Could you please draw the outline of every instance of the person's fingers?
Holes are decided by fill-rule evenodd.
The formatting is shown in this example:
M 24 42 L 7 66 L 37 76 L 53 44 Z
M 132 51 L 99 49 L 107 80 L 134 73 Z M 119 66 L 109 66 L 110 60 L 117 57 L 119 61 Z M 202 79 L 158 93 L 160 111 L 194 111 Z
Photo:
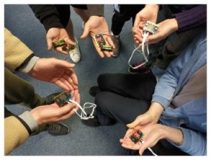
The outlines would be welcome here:
M 103 58 L 105 57 L 103 52 L 102 52 L 100 48 L 94 41 L 93 39 L 93 41 L 94 45 L 97 52 L 100 57 Z
M 61 121 L 69 118 L 73 116 L 72 115 L 76 114 L 75 113 L 75 109 L 73 109 L 68 113 L 59 118 L 58 117 L 58 121 Z
M 65 85 L 66 85 L 69 91 L 73 90 L 74 89 L 72 85 L 72 83 L 71 85 L 67 79 L 64 78 L 66 77 L 62 77 L 58 80 L 60 81 Z
M 141 145 L 140 146 L 139 150 L 139 154 L 142 155 L 144 151 L 148 148 L 150 144 L 147 143 L 147 141 L 143 141 Z
M 73 110 L 75 107 L 76 109 L 76 105 L 72 103 L 68 103 L 58 109 L 57 117 L 61 117 L 67 114 Z
M 77 87 L 78 89 L 78 79 L 76 74 L 74 70 L 72 69 L 70 73 L 67 75 L 71 75 L 70 76 L 73 82 Z
M 127 124 L 128 129 L 129 128 L 133 128 L 140 124 L 140 123 L 142 119 L 138 117 L 139 118 L 137 118 L 131 123 Z
M 148 123 L 150 119 L 149 118 L 148 114 L 144 113 L 146 114 L 143 114 L 139 116 L 131 123 L 127 124 L 127 127 L 130 128 L 135 128 L 136 126 L 136 130 L 139 126 L 137 125 Z
M 112 48 L 116 48 L 116 46 L 115 46 L 113 41 L 111 37 L 112 36 L 106 36 L 105 39 L 108 45 L 114 47 Z
M 84 30 L 80 38 L 83 39 L 84 39 L 89 35 L 90 31 L 90 26 L 86 23 L 85 22 L 84 29 Z
M 58 80 L 54 82 L 56 85 L 60 87 L 66 91 L 69 91 L 69 87 L 68 87 L 61 81 Z
M 71 38 L 67 37 L 63 39 L 65 40 L 64 41 L 69 45 L 70 45 L 74 46 L 76 43 L 69 39 Z
M 109 57 L 107 58 L 111 57 L 112 54 L 108 51 L 103 51 L 103 55 L 104 53 L 105 57 Z
M 138 150 L 141 144 L 142 143 L 138 142 L 136 144 L 132 142 L 126 141 L 124 141 L 121 145 L 122 147 L 133 150 Z
M 79 103 L 80 103 L 80 94 L 78 90 L 74 90 L 74 94 L 73 92 L 74 96 L 74 99 L 72 100 L 74 100 Z
M 59 47 L 55 48 L 56 51 L 64 54 L 68 54 L 68 51 L 63 49 L 62 45 L 61 47 Z
M 109 53 L 111 57 L 114 53 L 114 51 L 116 47 L 114 44 L 112 39 L 111 36 L 107 36 L 105 37 L 106 43 L 110 46 L 112 46 L 112 51 L 109 52 Z
M 137 35 L 134 35 L 135 42 L 136 41 L 140 43 L 142 42 L 142 37 Z
M 138 14 L 137 14 L 135 18 L 134 25 L 134 27 L 137 27 L 139 24 L 141 20 Z
M 54 61 L 55 65 L 59 66 L 62 72 L 64 69 L 71 69 L 76 66 L 75 65 L 75 64 L 68 62 L 67 61 L 54 58 Z
M 74 90 L 78 89 L 78 85 L 76 84 L 75 83 L 69 75 L 65 75 L 64 78 L 66 79 L 73 89 Z
M 47 44 L 48 50 L 51 50 L 53 46 L 52 41 L 52 39 L 47 37 Z

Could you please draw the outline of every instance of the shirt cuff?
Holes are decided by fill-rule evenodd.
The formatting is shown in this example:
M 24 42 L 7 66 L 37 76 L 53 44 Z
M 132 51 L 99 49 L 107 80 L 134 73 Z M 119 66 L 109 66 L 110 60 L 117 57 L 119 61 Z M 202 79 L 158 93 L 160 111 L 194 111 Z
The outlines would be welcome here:
M 18 117 L 24 121 L 26 126 L 25 125 L 26 129 L 28 127 L 30 129 L 31 133 L 32 133 L 37 131 L 39 126 L 38 125 L 38 124 L 32 115 L 29 111 L 27 111 L 25 112 L 18 116 Z
M 40 58 L 36 56 L 33 56 L 28 62 L 28 63 L 23 66 L 19 69 L 21 72 L 28 73 L 30 72 L 36 63 Z

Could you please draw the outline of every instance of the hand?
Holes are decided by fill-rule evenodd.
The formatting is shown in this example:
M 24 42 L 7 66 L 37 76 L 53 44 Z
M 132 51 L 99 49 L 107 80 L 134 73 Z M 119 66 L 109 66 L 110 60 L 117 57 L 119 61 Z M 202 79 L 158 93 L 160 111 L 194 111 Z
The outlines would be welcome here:
M 75 113 L 75 109 L 77 109 L 75 105 L 71 103 L 69 103 L 63 106 L 64 107 L 59 107 L 56 103 L 52 103 L 54 104 L 48 105 L 39 106 L 30 111 L 34 119 L 37 121 L 38 125 L 44 124 L 47 123 L 55 122 L 59 121 L 64 120 L 70 117 Z
M 55 58 L 40 58 L 36 63 L 35 65 L 29 73 L 30 74 L 35 78 L 39 80 L 40 80 L 53 83 L 67 91 L 79 90 L 78 89 L 78 80 L 75 72 L 73 68 L 74 66 L 74 64 L 72 64 L 66 61 L 57 59 Z
M 90 33 L 91 37 L 95 36 L 94 35 L 102 33 L 107 35 L 103 35 L 107 45 L 111 45 L 114 49 L 115 47 L 111 39 L 111 37 L 109 33 L 109 29 L 106 21 L 104 17 L 95 16 L 91 16 L 85 24 L 84 29 L 84 31 L 82 35 L 81 36 L 82 39 L 86 38 Z M 98 53 L 101 58 L 106 57 L 111 57 L 113 54 L 113 52 L 103 51 L 96 45 L 94 41 L 93 42 L 95 47 Z
M 135 150 L 139 150 L 139 154 L 142 155 L 143 153 L 147 148 L 155 146 L 158 142 L 159 140 L 163 139 L 167 139 L 176 144 L 177 145 L 181 145 L 183 142 L 183 134 L 181 130 L 177 128 L 174 128 L 159 124 L 151 124 L 153 125 L 148 125 L 144 127 L 137 127 L 134 129 L 129 129 L 126 133 L 123 139 L 120 139 L 120 144 L 121 142 L 122 147 L 129 149 Z M 135 131 L 140 130 L 143 134 L 142 141 L 143 139 L 142 143 L 140 142 L 135 143 L 131 141 L 130 137 Z
M 165 138 L 165 127 L 163 125 L 157 124 L 153 124 L 145 127 L 137 127 L 134 129 L 129 129 L 126 133 L 123 139 L 120 139 L 120 144 L 121 142 L 122 147 L 129 149 L 135 150 L 139 150 L 139 154 L 142 155 L 145 149 L 149 148 L 147 147 L 152 147 L 157 144 L 158 141 L 164 138 Z M 138 130 L 139 130 L 143 133 L 142 142 L 138 141 L 140 142 L 134 143 L 130 138 L 130 136 L 137 131 Z
M 63 46 L 55 48 L 53 46 L 53 42 L 60 40 L 64 40 L 66 42 L 67 46 L 71 46 L 76 44 L 75 43 L 74 39 L 69 36 L 71 34 L 68 34 L 67 30 L 63 28 L 57 28 L 53 27 L 55 28 L 50 28 L 47 33 L 46 38 L 47 40 L 48 50 L 51 50 L 53 47 L 56 51 L 66 54 L 68 54 L 68 49 L 67 51 L 66 47 L 61 47 Z
M 159 103 L 153 102 L 152 103 L 149 109 L 146 113 L 140 115 L 131 123 L 127 125 L 127 127 L 132 128 L 134 128 L 138 126 L 145 126 L 150 124 L 154 124 L 157 123 L 163 110 L 162 104 L 161 106 Z
M 159 7 L 158 5 L 146 5 L 136 16 L 133 29 L 132 29 L 134 37 L 134 41 L 137 45 L 141 43 L 143 41 L 141 41 L 143 29 L 143 27 L 146 21 L 150 21 L 156 23 Z
M 178 29 L 178 24 L 176 19 L 174 18 L 170 19 L 167 19 L 158 24 L 159 26 L 158 32 L 152 35 L 149 35 L 148 39 L 148 43 L 151 44 L 156 43 L 164 39 L 174 32 L 176 32 Z

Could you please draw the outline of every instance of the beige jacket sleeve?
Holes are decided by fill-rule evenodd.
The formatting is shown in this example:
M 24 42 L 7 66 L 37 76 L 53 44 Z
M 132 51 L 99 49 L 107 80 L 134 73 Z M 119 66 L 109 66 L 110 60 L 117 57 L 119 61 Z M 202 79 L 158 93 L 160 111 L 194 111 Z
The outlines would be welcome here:
M 24 126 L 16 117 L 12 116 L 5 118 L 4 123 L 4 139 L 5 143 L 4 144 L 5 154 L 9 154 L 13 149 L 17 147 L 21 144 L 25 142 L 29 136 L 29 134 L 27 130 Z
M 28 57 L 33 53 L 24 43 L 12 34 L 9 30 L 5 29 L 4 30 L 5 38 L 4 42 L 5 54 L 5 66 L 11 70 L 13 70 L 13 71 L 21 65 L 27 58 Z

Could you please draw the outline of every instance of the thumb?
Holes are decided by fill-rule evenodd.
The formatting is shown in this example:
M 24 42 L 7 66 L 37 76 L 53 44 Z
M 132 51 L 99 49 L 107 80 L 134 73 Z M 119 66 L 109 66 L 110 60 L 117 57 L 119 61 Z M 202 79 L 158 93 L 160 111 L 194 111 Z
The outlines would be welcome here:
M 51 38 L 47 38 L 47 44 L 48 50 L 51 50 L 52 48 L 52 39 Z
M 137 117 L 134 121 L 128 124 L 127 125 L 128 128 L 134 128 L 138 125 L 140 124 L 141 120 L 141 118 Z
M 67 62 L 68 61 L 63 60 L 55 59 L 55 61 L 57 64 L 57 65 L 68 68 L 72 68 L 76 65 L 75 64 Z
M 145 150 L 147 148 L 142 146 L 139 150 L 139 154 L 142 155 L 143 155 L 143 153 Z
M 83 33 L 82 34 L 80 38 L 83 39 L 84 39 L 88 36 L 90 31 L 90 27 L 89 26 L 85 24 Z
M 150 122 L 151 121 L 150 114 L 147 112 L 137 117 L 132 123 L 128 124 L 127 125 L 128 128 L 132 128 L 136 127 L 136 126 L 141 124 L 142 125 L 143 125 Z

